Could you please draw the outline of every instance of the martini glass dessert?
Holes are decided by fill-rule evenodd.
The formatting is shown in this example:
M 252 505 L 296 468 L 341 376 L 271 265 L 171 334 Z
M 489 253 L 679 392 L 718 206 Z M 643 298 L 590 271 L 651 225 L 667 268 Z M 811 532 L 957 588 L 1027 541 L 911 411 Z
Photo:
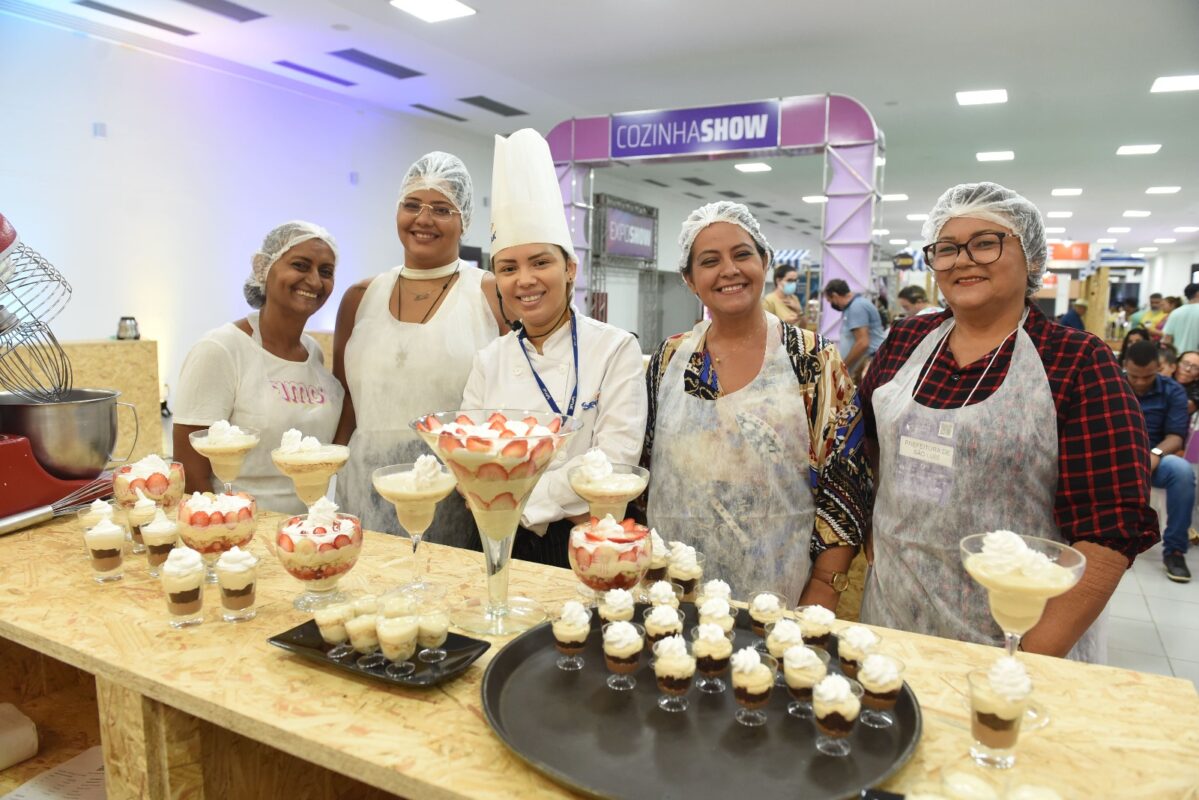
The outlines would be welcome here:
M 209 460 L 213 474 L 224 483 L 224 493 L 232 494 L 232 484 L 239 475 L 246 457 L 259 444 L 259 431 L 253 428 L 232 425 L 223 419 L 214 423 L 206 430 L 192 432 L 189 436 L 189 441 L 196 452 Z
M 432 414 L 409 423 L 444 464 L 453 472 L 472 512 L 480 533 L 486 564 L 487 598 L 468 599 L 465 605 L 453 611 L 451 618 L 455 625 L 470 632 L 501 636 L 522 632 L 545 619 L 545 610 L 529 598 L 509 597 L 508 588 L 512 547 L 521 516 L 532 490 L 560 448 L 579 427 L 575 418 L 550 413 L 506 410 L 466 410 Z
M 1069 591 L 1080 579 L 1086 567 L 1085 555 L 1063 543 L 1001 530 L 964 537 L 959 544 L 965 570 L 987 590 L 992 616 L 1003 631 L 1008 656 L 1016 658 L 1022 636 L 1040 621 L 1048 600 Z M 1025 723 L 1036 729 L 1048 724 L 1048 715 L 1036 704 L 1030 702 Z
M 593 448 L 582 457 L 580 464 L 569 469 L 567 475 L 572 490 L 588 504 L 591 516 L 601 520 L 610 515 L 615 520 L 624 519 L 628 503 L 640 495 L 647 488 L 649 471 L 639 466 L 612 463 L 604 452 L 598 448 Z
M 429 585 L 425 578 L 426 571 L 416 559 L 417 550 L 423 535 L 433 522 L 437 504 L 452 492 L 457 482 L 456 478 L 432 456 L 422 454 L 416 462 L 382 467 L 373 471 L 372 480 L 376 492 L 394 505 L 399 523 L 409 535 L 412 541 L 414 568 L 414 580 L 402 588 L 419 589 Z
M 349 450 L 345 445 L 321 444 L 315 437 L 305 436 L 297 429 L 290 429 L 283 434 L 280 446 L 270 453 L 274 464 L 283 474 L 292 480 L 297 495 L 304 505 L 311 507 L 322 497 L 326 495 L 330 479 L 348 460 Z

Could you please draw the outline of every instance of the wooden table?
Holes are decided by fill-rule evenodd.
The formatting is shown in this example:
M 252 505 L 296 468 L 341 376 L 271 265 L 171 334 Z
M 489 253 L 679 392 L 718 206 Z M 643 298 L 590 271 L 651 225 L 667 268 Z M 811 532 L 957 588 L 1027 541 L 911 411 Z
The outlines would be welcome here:
M 0 701 L 14 701 L 39 723 L 44 748 L 36 760 L 0 773 L 0 792 L 100 741 L 104 747 L 109 798 L 349 798 L 552 797 L 569 793 L 524 765 L 492 734 L 482 714 L 480 688 L 483 669 L 502 641 L 456 681 L 424 691 L 390 688 L 315 666 L 266 644 L 266 639 L 305 620 L 290 604 L 299 588 L 264 547 L 279 518 L 264 514 L 252 550 L 261 556 L 258 618 L 238 625 L 219 622 L 215 587 L 207 588 L 204 625 L 181 631 L 169 629 L 160 584 L 147 575 L 142 557 L 128 557 L 125 579 L 109 586 L 94 583 L 75 523 L 60 521 L 0 539 Z M 1054 716 L 1049 728 L 1022 737 L 1014 779 L 1056 786 L 1069 797 L 1199 798 L 1199 698 L 1189 681 L 1027 655 L 1039 698 Z M 970 769 L 968 717 L 964 699 L 965 672 L 994 658 L 997 650 L 883 629 L 884 650 L 902 658 L 925 715 L 925 733 L 913 760 L 884 787 L 908 791 L 949 770 Z M 343 583 L 350 591 L 381 591 L 408 578 L 407 542 L 368 532 L 363 558 Z M 426 544 L 434 578 L 454 589 L 475 590 L 484 585 L 480 554 Z M 512 589 L 552 603 L 573 596 L 574 578 L 568 571 L 515 562 Z

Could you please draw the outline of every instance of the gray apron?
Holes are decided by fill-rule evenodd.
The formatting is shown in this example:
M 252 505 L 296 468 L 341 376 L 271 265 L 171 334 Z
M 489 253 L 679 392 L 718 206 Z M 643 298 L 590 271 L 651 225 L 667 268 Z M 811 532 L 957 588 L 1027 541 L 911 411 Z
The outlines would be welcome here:
M 808 547 L 814 530 L 815 508 L 809 477 L 809 440 L 806 408 L 781 336 L 779 320 L 767 312 L 766 356 L 757 378 L 740 390 L 712 401 L 693 397 L 684 390 L 684 370 L 711 323 L 701 322 L 672 358 L 660 383 L 649 491 L 648 520 L 665 541 L 679 540 L 695 546 L 706 558 L 705 579 L 720 578 L 730 583 L 739 597 L 757 589 L 775 591 L 796 603 L 812 568 Z
M 873 564 L 868 575 L 861 613 L 862 622 L 952 639 L 1003 646 L 1003 633 L 990 614 L 986 591 L 968 576 L 961 562 L 959 543 L 963 536 L 1002 529 L 1065 543 L 1053 516 L 1058 478 L 1057 411 L 1040 356 L 1021 324 L 1014 333 L 1016 340 L 1009 370 L 1000 388 L 978 404 L 943 410 L 925 408 L 914 399 L 924 365 L 939 353 L 955 323 L 951 317 L 925 338 L 893 379 L 876 390 L 872 398 L 880 452 L 879 479 L 873 517 Z M 1102 615 L 1068 653 L 1068 658 L 1101 664 L 1106 658 L 1106 618 Z

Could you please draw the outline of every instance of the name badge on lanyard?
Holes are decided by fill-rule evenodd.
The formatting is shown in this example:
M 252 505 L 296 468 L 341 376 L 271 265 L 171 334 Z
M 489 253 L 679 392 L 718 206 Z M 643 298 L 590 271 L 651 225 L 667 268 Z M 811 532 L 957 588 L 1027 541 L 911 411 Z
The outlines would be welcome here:
M 895 476 L 904 493 L 920 500 L 942 504 L 950 502 L 955 480 L 956 429 L 953 422 L 928 418 L 929 411 L 913 412 L 901 420 Z

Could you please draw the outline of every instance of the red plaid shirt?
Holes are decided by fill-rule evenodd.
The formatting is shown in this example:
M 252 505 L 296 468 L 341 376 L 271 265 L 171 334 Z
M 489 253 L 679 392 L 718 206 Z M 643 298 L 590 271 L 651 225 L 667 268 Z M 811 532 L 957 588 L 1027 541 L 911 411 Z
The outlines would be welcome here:
M 1148 504 L 1150 480 L 1147 433 L 1140 407 L 1109 347 L 1095 335 L 1054 324 L 1033 305 L 1023 328 L 1040 354 L 1057 410 L 1059 473 L 1054 516 L 1064 538 L 1069 542 L 1091 541 L 1122 553 L 1130 560 L 1159 541 L 1157 517 Z M 961 369 L 946 346 L 931 364 L 915 399 L 923 406 L 938 409 L 961 407 L 980 377 L 971 405 L 988 398 L 1006 379 L 1016 338 L 1011 336 L 1001 347 L 990 370 L 983 375 L 992 353 Z M 893 326 L 859 387 L 866 435 L 878 441 L 871 395 L 876 388 L 892 379 L 924 338 L 951 315 L 949 311 L 904 319 Z

